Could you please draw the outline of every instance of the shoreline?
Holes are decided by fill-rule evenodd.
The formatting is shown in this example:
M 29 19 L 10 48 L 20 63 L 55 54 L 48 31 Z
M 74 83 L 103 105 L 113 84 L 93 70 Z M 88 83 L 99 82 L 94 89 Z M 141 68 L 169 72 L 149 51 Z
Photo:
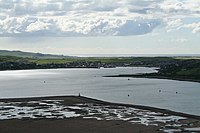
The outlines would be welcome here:
M 21 102 L 35 100 L 50 100 L 55 99 L 64 100 L 74 98 L 78 100 L 75 103 L 78 101 L 90 102 L 105 105 L 112 105 L 121 106 L 132 107 L 134 108 L 147 110 L 152 111 L 164 113 L 168 114 L 173 115 L 184 117 L 192 118 L 200 120 L 200 116 L 198 115 L 196 115 L 185 113 L 174 111 L 167 109 L 165 109 L 154 107 L 142 105 L 129 104 L 121 103 L 117 103 L 109 102 L 101 100 L 88 97 L 82 96 L 77 96 L 72 95 L 68 96 L 50 96 L 34 97 L 18 98 L 6 98 L 0 99 L 0 102 Z
M 169 80 L 182 81 L 193 82 L 200 83 L 200 80 L 198 79 L 181 78 L 179 77 L 170 77 L 164 76 L 154 75 L 138 74 L 122 74 L 118 75 L 114 75 L 102 76 L 105 77 L 123 77 L 138 78 L 156 79 L 164 79 Z M 16 69 L 10 70 L 12 69 L 6 70 L 0 70 L 0 72 L 4 72 L 17 71 L 34 70 L 51 70 L 56 69 L 54 70 L 61 69 L 100 69 L 102 68 L 88 67 L 70 67 L 68 68 L 48 68 L 40 69 L 42 68 L 38 69 Z M 148 68 L 156 68 L 154 67 L 150 67 L 146 66 L 148 67 L 143 66 L 143 67 Z M 106 69 L 110 69 L 111 68 L 107 68 L 103 67 Z M 119 67 L 115 67 L 113 68 L 117 68 Z M 154 70 L 158 70 L 160 69 L 156 69 Z M 152 74 L 151 72 L 150 74 Z
M 132 74 L 130 75 L 114 75 L 102 76 L 105 77 L 125 77 L 136 78 L 140 78 L 155 79 L 164 79 L 169 80 L 182 81 L 193 82 L 200 83 L 200 80 L 191 79 L 187 79 L 186 77 L 186 79 L 182 78 L 174 77 L 158 76 L 145 75 L 139 74 Z
M 45 133 L 43 132 L 53 133 L 57 132 L 62 133 L 70 132 L 77 133 L 114 133 L 118 132 L 131 133 L 141 133 L 139 132 L 148 133 L 160 133 L 164 132 L 168 133 L 173 132 L 191 132 L 200 131 L 200 116 L 192 115 L 173 111 L 165 109 L 157 108 L 146 106 L 126 104 L 108 102 L 92 98 L 81 96 L 46 96 L 44 97 L 18 98 L 8 98 L 0 99 L 0 132 L 13 133 L 19 132 L 22 133 Z
M 52 70 L 56 69 L 54 70 L 61 69 L 99 69 L 101 68 L 93 67 L 71 67 L 63 68 L 65 67 L 61 68 L 43 68 L 29 69 L 10 69 L 4 70 L 0 70 L 0 72 L 9 71 L 20 71 L 33 70 Z

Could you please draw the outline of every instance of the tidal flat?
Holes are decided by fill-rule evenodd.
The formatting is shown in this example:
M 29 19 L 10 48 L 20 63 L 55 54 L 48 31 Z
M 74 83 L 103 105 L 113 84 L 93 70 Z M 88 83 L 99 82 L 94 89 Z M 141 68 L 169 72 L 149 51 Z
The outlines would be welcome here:
M 56 96 L 52 97 L 45 97 L 25 98 L 0 99 L 0 132 L 13 133 L 15 132 L 26 133 L 31 131 L 33 133 L 47 132 L 52 133 L 57 130 L 62 133 L 63 132 L 79 132 L 86 133 L 90 132 L 99 133 L 109 132 L 113 133 L 117 131 L 129 133 L 130 132 L 147 132 L 145 133 L 154 132 L 165 132 L 169 133 L 174 132 L 200 132 L 200 116 L 193 115 L 176 112 L 168 110 L 145 106 L 134 105 L 128 104 L 123 104 L 107 102 L 85 97 L 81 96 Z

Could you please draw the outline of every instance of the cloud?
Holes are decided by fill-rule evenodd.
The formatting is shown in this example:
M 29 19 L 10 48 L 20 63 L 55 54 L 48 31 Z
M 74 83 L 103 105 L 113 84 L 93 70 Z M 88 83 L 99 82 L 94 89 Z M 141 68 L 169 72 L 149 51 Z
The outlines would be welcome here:
M 33 1 L 17 0 L 13 1 L 7 0 L 0 0 L 0 36 L 63 36 L 117 36 L 138 35 L 147 34 L 153 31 L 157 26 L 164 26 L 168 31 L 177 30 L 184 27 L 191 29 L 194 34 L 199 32 L 198 25 L 193 24 L 193 22 L 185 24 L 183 20 L 190 17 L 199 18 L 200 10 L 200 1 L 194 0 L 131 0 L 68 0 L 64 1 L 60 0 L 31 0 Z
M 158 4 L 160 9 L 164 12 L 173 13 L 185 15 L 199 14 L 200 12 L 199 5 L 200 7 L 200 1 L 196 0 L 166 0 L 162 2 L 163 3 Z
M 169 31 L 180 29 L 180 28 L 183 23 L 181 19 L 169 19 L 165 20 L 165 19 L 163 20 L 167 22 L 166 23 L 167 27 L 166 25 L 167 32 L 171 32 Z
M 158 10 L 156 11 L 161 13 L 159 14 L 164 17 L 163 20 L 163 24 L 165 24 L 168 32 L 175 30 L 179 30 L 179 29 L 187 27 L 191 29 L 192 29 L 192 33 L 198 33 L 198 26 L 195 22 L 194 24 L 195 21 L 199 21 L 200 13 L 200 1 L 196 0 L 166 0 L 157 5 Z M 190 21 L 185 21 L 185 20 L 189 20 Z
M 185 24 L 183 27 L 187 28 L 192 29 L 192 33 L 200 33 L 200 22 L 196 23 L 188 24 Z

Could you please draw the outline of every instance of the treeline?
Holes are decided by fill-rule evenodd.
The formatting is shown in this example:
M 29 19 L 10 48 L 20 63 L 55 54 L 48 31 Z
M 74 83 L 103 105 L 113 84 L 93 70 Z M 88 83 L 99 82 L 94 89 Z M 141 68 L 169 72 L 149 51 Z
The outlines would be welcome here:
M 200 82 L 200 60 L 198 59 L 194 59 L 190 60 L 179 60 L 175 63 L 168 63 L 170 64 L 160 66 L 160 68 L 157 73 L 138 74 L 134 75 L 120 75 L 120 77 L 127 77 L 131 76 L 131 77 L 148 78 L 154 78 L 167 79 L 184 80 L 189 81 L 193 81 Z
M 198 60 L 192 59 L 194 60 L 180 60 L 175 64 L 168 65 L 166 66 L 162 66 L 157 74 L 162 76 L 177 77 L 185 78 L 190 77 L 192 79 L 200 79 L 200 60 L 196 59 Z
M 60 63 L 54 64 L 56 63 L 42 64 L 37 64 L 33 62 L 0 62 L 0 70 L 16 70 L 33 69 L 45 69 L 62 68 L 99 68 L 99 62 L 76 62 L 64 63 Z

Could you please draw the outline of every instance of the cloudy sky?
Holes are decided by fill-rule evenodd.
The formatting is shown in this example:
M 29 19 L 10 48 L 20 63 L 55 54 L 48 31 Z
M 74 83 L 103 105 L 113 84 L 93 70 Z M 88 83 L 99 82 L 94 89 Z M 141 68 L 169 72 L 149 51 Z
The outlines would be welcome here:
M 35 52 L 54 53 L 70 55 L 79 54 L 200 54 L 200 0 L 30 0 L 0 0 L 0 49 L 19 50 L 31 51 Z

